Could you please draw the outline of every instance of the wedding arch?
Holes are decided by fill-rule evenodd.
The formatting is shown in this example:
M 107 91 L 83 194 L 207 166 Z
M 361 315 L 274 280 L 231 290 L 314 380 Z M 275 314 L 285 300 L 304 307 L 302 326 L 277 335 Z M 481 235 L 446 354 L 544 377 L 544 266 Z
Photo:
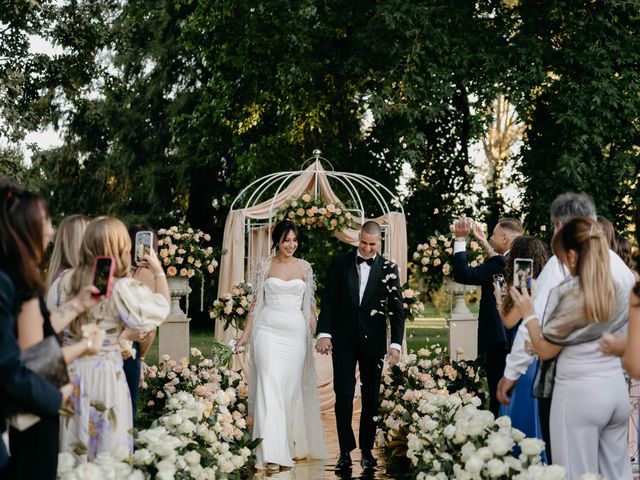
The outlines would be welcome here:
M 334 171 L 329 161 L 322 157 L 320 150 L 314 150 L 313 156 L 306 160 L 300 170 L 273 173 L 256 180 L 243 189 L 233 202 L 226 220 L 223 239 L 223 248 L 226 253 L 222 256 L 219 272 L 218 297 L 228 293 L 234 283 L 249 281 L 258 262 L 270 253 L 270 234 L 272 226 L 276 223 L 276 211 L 288 199 L 308 193 L 328 204 L 333 203 L 350 204 L 355 226 L 341 231 L 326 231 L 346 244 L 357 245 L 360 226 L 367 220 L 376 220 L 383 228 L 383 239 L 382 252 L 398 265 L 402 284 L 406 283 L 407 269 L 407 240 L 405 215 L 399 198 L 379 182 L 361 174 Z M 217 321 L 215 328 L 215 338 L 225 343 L 234 338 L 238 338 L 238 332 L 231 327 L 225 331 L 221 321 Z M 321 395 L 321 408 L 331 407 L 333 403 L 332 394 Z M 332 185 L 346 196 L 346 202 L 337 196 Z M 375 205 L 375 211 L 366 211 L 366 205 Z M 324 168 L 323 163 L 328 165 L 329 169 Z M 326 390 L 319 386 L 321 391 Z

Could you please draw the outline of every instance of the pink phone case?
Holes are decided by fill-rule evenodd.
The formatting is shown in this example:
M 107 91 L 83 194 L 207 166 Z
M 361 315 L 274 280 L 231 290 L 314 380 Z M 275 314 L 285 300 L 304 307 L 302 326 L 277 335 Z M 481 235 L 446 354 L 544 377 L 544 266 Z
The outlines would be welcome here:
M 105 256 L 96 256 L 94 259 L 92 278 L 92 283 L 101 290 L 100 297 L 108 297 L 111 293 L 113 281 L 113 277 L 115 266 L 115 260 L 113 257 Z M 108 260 L 108 269 L 105 267 Z M 95 278 L 97 274 L 99 278 Z M 100 270 L 98 268 L 100 264 Z

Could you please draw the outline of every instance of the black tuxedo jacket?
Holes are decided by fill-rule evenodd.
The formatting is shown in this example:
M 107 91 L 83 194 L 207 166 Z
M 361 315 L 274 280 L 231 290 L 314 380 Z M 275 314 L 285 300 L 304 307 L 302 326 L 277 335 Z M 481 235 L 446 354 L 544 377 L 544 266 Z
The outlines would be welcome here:
M 497 348 L 507 347 L 507 332 L 497 310 L 493 288 L 493 275 L 505 273 L 506 260 L 504 256 L 498 255 L 489 258 L 482 264 L 476 267 L 469 267 L 466 252 L 459 252 L 453 255 L 452 263 L 453 277 L 456 282 L 467 285 L 476 285 L 481 286 L 481 294 L 478 319 L 478 354 L 486 353 Z
M 59 390 L 37 375 L 23 366 L 20 360 L 20 350 L 14 333 L 16 325 L 18 305 L 14 285 L 8 276 L 0 269 L 0 402 L 7 398 L 24 409 L 24 411 L 33 413 L 39 416 L 56 416 L 61 403 L 61 394 Z M 0 471 L 7 462 L 8 458 L 4 443 L 0 441 Z M 0 417 L 0 431 L 4 431 L 6 426 L 3 417 Z
M 387 312 L 391 330 L 391 343 L 402 344 L 404 335 L 404 311 L 397 265 L 384 259 L 380 254 L 376 255 L 361 302 L 359 302 L 359 277 L 356 259 L 356 250 L 334 257 L 328 271 L 322 297 L 317 332 L 331 334 L 333 350 L 359 347 L 364 355 L 383 356 L 387 350 Z

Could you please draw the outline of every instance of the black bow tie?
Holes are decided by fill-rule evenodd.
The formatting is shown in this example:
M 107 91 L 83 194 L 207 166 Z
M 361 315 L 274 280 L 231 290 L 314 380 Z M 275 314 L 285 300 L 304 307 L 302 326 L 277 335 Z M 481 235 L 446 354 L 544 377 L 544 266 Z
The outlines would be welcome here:
M 364 262 L 365 262 L 370 266 L 372 266 L 374 262 L 374 258 L 373 257 L 368 259 L 362 258 L 364 257 L 357 256 L 357 264 L 359 265 Z

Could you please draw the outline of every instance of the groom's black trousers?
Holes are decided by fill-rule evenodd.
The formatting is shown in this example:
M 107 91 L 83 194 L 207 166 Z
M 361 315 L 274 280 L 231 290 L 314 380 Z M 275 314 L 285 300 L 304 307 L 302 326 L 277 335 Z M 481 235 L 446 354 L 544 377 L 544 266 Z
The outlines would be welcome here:
M 359 446 L 362 451 L 369 451 L 373 448 L 376 431 L 376 423 L 373 418 L 378 414 L 380 385 L 383 362 L 383 357 L 377 356 L 365 355 L 357 345 L 353 347 L 339 350 L 334 350 L 332 355 L 333 365 L 333 377 L 335 398 L 335 412 L 340 451 L 346 453 L 356 448 L 355 437 L 352 428 L 352 421 L 353 405 L 356 382 L 355 373 L 357 364 L 360 372 L 362 407 L 360 420 L 359 437 Z

